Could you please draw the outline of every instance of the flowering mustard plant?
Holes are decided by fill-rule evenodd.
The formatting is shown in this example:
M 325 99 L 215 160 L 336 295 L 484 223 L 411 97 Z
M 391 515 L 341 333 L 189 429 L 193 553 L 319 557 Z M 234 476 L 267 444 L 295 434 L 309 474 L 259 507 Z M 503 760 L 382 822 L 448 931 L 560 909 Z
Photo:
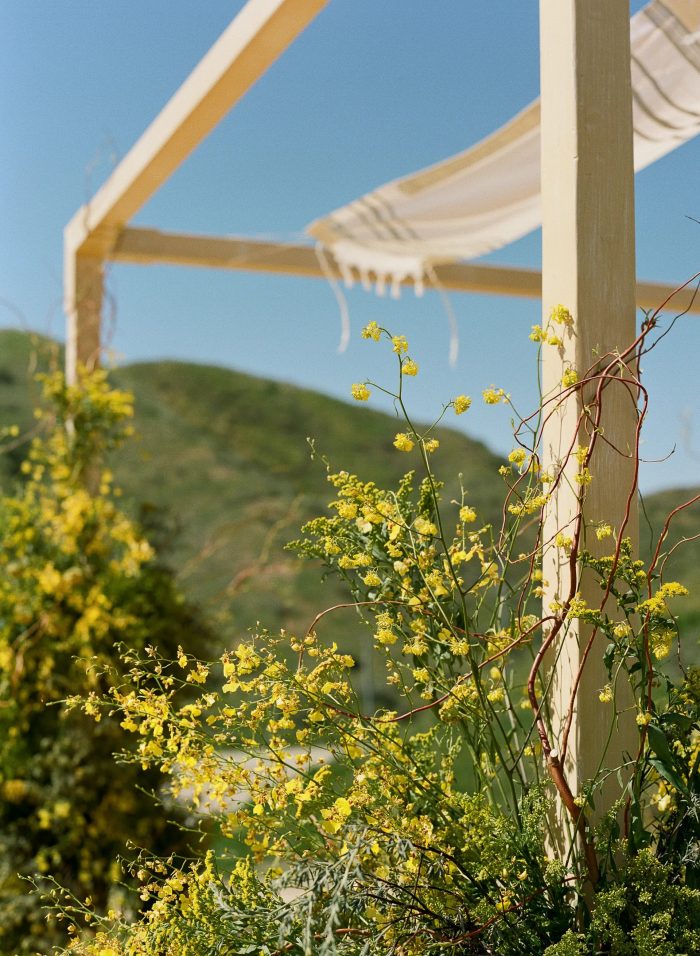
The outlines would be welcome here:
M 98 912 L 126 904 L 123 858 L 128 854 L 127 841 L 166 851 L 184 847 L 183 837 L 146 792 L 157 787 L 158 774 L 135 765 L 113 764 L 112 752 L 131 746 L 130 735 L 98 705 L 114 679 L 121 683 L 124 673 L 115 642 L 141 649 L 151 640 L 164 648 L 197 632 L 197 620 L 175 589 L 170 572 L 156 561 L 153 550 L 136 525 L 118 507 L 111 474 L 100 456 L 119 445 L 131 430 L 131 396 L 108 386 L 104 373 L 96 372 L 70 388 L 60 374 L 43 378 L 46 405 L 37 413 L 40 434 L 31 442 L 17 490 L 0 496 L 0 944 L 0 952 L 17 954 L 45 952 L 66 941 L 65 926 L 47 918 L 39 893 L 33 893 L 29 878 L 43 891 L 51 875 Z M 81 694 L 84 713 L 67 708 L 66 697 Z
M 130 649 L 100 695 L 75 703 L 95 719 L 112 713 L 135 741 L 124 759 L 168 775 L 171 795 L 217 825 L 225 851 L 198 861 L 144 858 L 133 865 L 144 907 L 137 921 L 100 915 L 74 896 L 57 893 L 62 913 L 77 925 L 71 952 L 90 954 L 224 953 L 306 956 L 418 956 L 426 953 L 573 956 L 597 953 L 669 955 L 699 951 L 700 670 L 686 669 L 674 681 L 662 663 L 680 637 L 672 603 L 685 595 L 683 584 L 663 580 L 662 550 L 667 524 L 650 563 L 641 562 L 623 531 L 604 521 L 586 522 L 598 410 L 612 376 L 600 363 L 569 378 L 545 402 L 555 405 L 577 390 L 601 383 L 570 446 L 579 509 L 574 521 L 544 540 L 543 517 L 567 462 L 545 473 L 539 463 L 541 416 L 519 422 L 514 449 L 500 470 L 505 495 L 500 526 L 484 519 L 463 488 L 458 500 L 443 501 L 437 438 L 412 421 L 403 396 L 410 345 L 372 322 L 361 333 L 365 339 L 389 344 L 398 364 L 396 392 L 372 381 L 352 387 L 355 399 L 369 399 L 370 386 L 391 395 L 405 422 L 393 445 L 416 465 L 395 488 L 385 489 L 343 470 L 328 473 L 333 495 L 327 513 L 308 522 L 294 546 L 302 557 L 320 562 L 348 585 L 348 601 L 321 611 L 303 634 L 271 633 L 259 628 L 214 662 Z M 602 742 L 600 772 L 576 792 L 554 743 L 550 652 L 559 640 L 577 640 L 582 627 L 603 657 L 608 681 L 595 692 L 611 731 L 620 720 L 631 720 L 639 748 L 618 767 L 606 767 Z M 361 615 L 374 661 L 371 678 L 380 706 L 370 705 L 358 657 L 323 639 L 329 615 Z M 557 548 L 574 575 L 570 594 L 541 605 L 547 589 L 541 562 L 545 548 Z M 540 348 L 557 348 L 574 323 L 568 310 L 558 305 L 545 329 L 531 335 Z M 631 375 L 655 325 L 649 320 L 638 341 L 611 361 Z M 610 812 L 593 817 L 595 802 L 611 779 L 617 787 Z M 572 821 L 573 837 L 562 853 L 555 831 L 562 813 Z M 482 392 L 486 404 L 514 406 L 505 390 L 491 386 Z M 601 603 L 583 597 L 582 575 L 600 582 Z M 461 394 L 443 407 L 463 414 L 471 401 Z

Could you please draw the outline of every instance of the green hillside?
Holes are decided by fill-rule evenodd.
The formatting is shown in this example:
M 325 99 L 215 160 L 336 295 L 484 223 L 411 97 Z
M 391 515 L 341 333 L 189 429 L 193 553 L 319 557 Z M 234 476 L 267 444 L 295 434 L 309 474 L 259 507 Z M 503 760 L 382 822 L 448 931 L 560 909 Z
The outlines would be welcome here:
M 128 509 L 171 535 L 169 559 L 179 570 L 185 590 L 208 609 L 226 631 L 240 634 L 259 620 L 270 628 L 305 629 L 319 610 L 346 597 L 335 584 L 320 584 L 318 569 L 281 550 L 284 543 L 298 535 L 300 523 L 321 512 L 333 496 L 321 454 L 337 469 L 347 469 L 382 484 L 394 485 L 411 461 L 391 447 L 397 420 L 363 406 L 346 404 L 295 387 L 223 369 L 176 362 L 129 365 L 114 372 L 114 383 L 136 394 L 136 437 L 111 463 Z M 1 332 L 0 337 L 0 413 L 3 423 L 18 422 L 24 431 L 32 428 L 31 408 L 40 391 L 31 378 L 34 370 L 61 359 L 51 342 L 14 332 Z M 440 431 L 439 465 L 450 481 L 444 491 L 447 499 L 457 496 L 461 471 L 473 504 L 495 518 L 499 507 L 499 481 L 493 479 L 499 461 L 483 446 L 454 431 Z M 22 449 L 18 448 L 2 462 L 5 482 L 21 461 Z M 329 620 L 329 632 L 340 638 L 353 619 Z M 307 437 L 313 437 L 318 454 L 312 461 Z
M 414 457 L 397 454 L 390 443 L 397 429 L 396 419 L 363 406 L 346 404 L 312 392 L 225 369 L 177 362 L 128 365 L 113 372 L 115 384 L 132 390 L 136 397 L 136 438 L 114 458 L 113 467 L 127 507 L 168 540 L 168 560 L 178 569 L 183 587 L 217 620 L 227 637 L 242 633 L 259 620 L 270 628 L 305 629 L 319 609 L 344 599 L 336 584 L 320 584 L 318 570 L 282 550 L 283 543 L 296 536 L 300 523 L 321 511 L 332 496 L 321 454 L 327 457 L 335 470 L 346 469 L 382 484 L 394 484 Z M 40 394 L 32 376 L 37 369 L 62 360 L 56 346 L 45 339 L 17 332 L 0 332 L 0 424 L 17 423 L 28 434 L 33 426 L 31 410 Z M 500 514 L 501 483 L 495 474 L 500 461 L 483 445 L 446 428 L 439 433 L 441 445 L 434 464 L 447 483 L 445 499 L 456 497 L 460 471 L 473 505 L 492 521 Z M 687 583 L 692 593 L 684 609 L 686 624 L 700 626 L 700 543 L 692 542 L 675 552 L 667 571 Z M 644 504 L 651 527 L 658 533 L 667 512 L 691 494 L 687 491 L 651 495 Z M 700 526 L 700 507 L 684 512 L 674 526 L 671 544 Z M 347 617 L 330 619 L 327 632 L 346 644 L 352 638 L 352 620 Z M 0 459 L 0 478 L 6 486 L 24 452 L 20 446 Z M 319 457 L 312 461 L 306 436 L 313 437 Z M 641 533 L 645 549 L 652 537 L 645 521 Z

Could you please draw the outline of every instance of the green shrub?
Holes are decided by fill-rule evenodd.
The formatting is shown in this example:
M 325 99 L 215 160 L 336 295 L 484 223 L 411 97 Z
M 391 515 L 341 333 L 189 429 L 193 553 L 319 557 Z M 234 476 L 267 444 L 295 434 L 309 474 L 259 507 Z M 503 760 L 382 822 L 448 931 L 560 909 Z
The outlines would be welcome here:
M 68 892 L 59 896 L 59 912 L 86 927 L 69 947 L 73 953 L 108 956 L 244 956 L 468 956 L 632 954 L 662 956 L 700 951 L 698 868 L 700 837 L 700 672 L 678 668 L 678 678 L 669 677 L 663 662 L 681 638 L 672 608 L 686 588 L 662 577 L 664 535 L 649 565 L 638 559 L 624 528 L 589 512 L 589 487 L 595 480 L 602 404 L 614 390 L 636 395 L 638 360 L 655 325 L 649 320 L 640 338 L 624 353 L 598 357 L 589 369 L 564 368 L 561 383 L 542 399 L 544 410 L 519 422 L 516 445 L 500 469 L 504 499 L 501 527 L 481 521 L 464 488 L 457 501 L 444 502 L 433 462 L 440 448 L 432 428 L 417 429 L 404 405 L 405 380 L 419 372 L 404 340 L 371 323 L 362 334 L 373 341 L 389 338 L 398 366 L 399 386 L 391 393 L 406 422 L 393 443 L 400 454 L 413 455 L 422 477 L 410 471 L 396 488 L 383 488 L 343 471 L 328 476 L 335 494 L 327 513 L 307 524 L 295 548 L 347 582 L 353 599 L 320 612 L 304 634 L 256 632 L 212 663 L 186 652 L 156 657 L 132 648 L 110 672 L 109 691 L 74 703 L 97 720 L 116 710 L 136 742 L 130 760 L 169 774 L 171 795 L 187 799 L 219 824 L 218 856 L 199 861 L 143 855 L 133 868 L 145 906 L 136 921 L 127 904 L 109 919 Z M 588 643 L 583 670 L 597 657 L 606 677 L 593 698 L 605 719 L 605 732 L 589 736 L 599 770 L 579 784 L 563 754 L 567 712 L 556 721 L 551 660 L 566 641 L 578 642 L 582 633 Z M 322 637 L 330 615 L 361 615 L 375 659 L 374 678 L 392 704 L 379 710 L 367 705 L 354 657 Z M 587 400 L 563 458 L 546 472 L 539 461 L 543 419 L 583 390 Z M 562 481 L 574 488 L 574 515 L 554 531 L 543 523 L 553 490 Z M 549 326 L 530 335 L 544 348 L 558 349 L 574 322 L 565 308 L 555 308 Z M 544 606 L 543 558 L 554 551 L 563 574 Z M 623 720 L 636 735 L 627 754 L 609 745 Z M 491 387 L 483 393 L 488 405 L 512 405 L 504 389 Z M 441 413 L 466 413 L 471 399 L 460 394 Z M 368 400 L 373 382 L 353 386 L 356 400 Z
M 129 736 L 119 725 L 119 717 L 107 714 L 100 720 L 67 708 L 65 699 L 78 693 L 90 701 L 107 694 L 120 665 L 115 642 L 137 650 L 156 644 L 165 652 L 204 637 L 204 628 L 179 594 L 169 570 L 161 564 L 137 527 L 119 510 L 110 475 L 99 463 L 102 455 L 128 435 L 131 404 L 129 395 L 109 389 L 104 373 L 96 373 L 71 389 L 59 374 L 44 378 L 47 407 L 38 414 L 42 428 L 21 468 L 24 479 L 16 490 L 0 497 L 0 953 L 43 953 L 66 939 L 65 927 L 47 918 L 40 896 L 32 890 L 28 877 L 45 890 L 49 874 L 101 912 L 123 897 L 124 873 L 120 862 L 129 842 L 161 850 L 184 847 L 181 831 L 170 824 L 151 794 L 161 785 L 158 770 L 113 761 L 113 754 L 130 746 Z

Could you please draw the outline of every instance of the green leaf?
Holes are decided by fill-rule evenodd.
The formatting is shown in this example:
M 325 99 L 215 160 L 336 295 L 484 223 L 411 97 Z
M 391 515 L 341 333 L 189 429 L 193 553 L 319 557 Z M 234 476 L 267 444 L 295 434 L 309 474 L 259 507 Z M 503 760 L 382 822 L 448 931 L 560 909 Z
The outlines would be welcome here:
M 651 758 L 650 762 L 659 773 L 678 790 L 688 796 L 687 786 L 678 773 L 675 764 L 675 759 L 669 747 L 667 739 L 661 728 L 651 722 L 647 728 L 650 751 L 655 754 L 655 758 Z

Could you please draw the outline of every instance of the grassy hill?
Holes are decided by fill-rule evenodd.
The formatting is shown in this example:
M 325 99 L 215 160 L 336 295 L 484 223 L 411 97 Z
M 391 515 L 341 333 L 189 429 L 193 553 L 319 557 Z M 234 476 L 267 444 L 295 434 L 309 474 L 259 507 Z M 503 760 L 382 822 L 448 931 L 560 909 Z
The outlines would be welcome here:
M 114 383 L 135 392 L 137 437 L 112 462 L 127 508 L 168 539 L 169 557 L 187 593 L 206 608 L 229 638 L 243 633 L 259 620 L 270 628 L 305 629 L 319 609 L 343 599 L 337 584 L 320 584 L 318 569 L 281 550 L 283 543 L 296 536 L 301 522 L 322 511 L 332 496 L 322 459 L 311 460 L 307 436 L 313 437 L 318 454 L 326 456 L 334 470 L 345 469 L 382 484 L 393 485 L 413 458 L 397 454 L 390 443 L 398 427 L 393 417 L 281 383 L 261 379 L 224 369 L 174 361 L 128 365 L 113 372 Z M 0 424 L 17 423 L 30 434 L 33 422 L 31 412 L 40 392 L 32 377 L 36 369 L 61 360 L 57 347 L 43 338 L 6 330 L 0 333 Z M 473 505 L 493 521 L 500 512 L 501 485 L 495 474 L 500 462 L 483 444 L 443 428 L 435 465 L 446 482 L 445 499 L 456 497 L 460 471 Z M 696 629 L 700 624 L 700 543 L 693 542 L 676 551 L 667 573 L 686 582 L 693 592 L 685 607 L 684 622 Z M 658 534 L 666 514 L 692 492 L 685 490 L 651 495 L 644 504 L 651 528 Z M 700 507 L 682 513 L 675 525 L 670 544 L 700 528 Z M 353 639 L 351 619 L 329 619 L 326 632 L 346 644 Z M 6 486 L 22 457 L 22 447 L 0 458 L 0 479 Z M 653 534 L 643 520 L 642 541 L 646 550 Z
M 394 485 L 411 462 L 392 447 L 397 421 L 365 406 L 345 404 L 309 391 L 223 369 L 178 362 L 129 365 L 114 372 L 114 383 L 136 394 L 136 437 L 111 463 L 129 511 L 172 531 L 168 558 L 179 571 L 183 586 L 233 636 L 260 621 L 271 628 L 306 629 L 318 610 L 345 598 L 336 585 L 319 583 L 319 569 L 282 550 L 283 544 L 298 535 L 300 523 L 321 512 L 333 496 L 320 455 L 324 455 L 335 470 L 346 469 L 381 484 Z M 48 340 L 7 331 L 0 333 L 0 424 L 15 422 L 30 433 L 32 425 L 31 409 L 40 394 L 31 373 L 61 358 Z M 493 478 L 499 462 L 484 446 L 452 431 L 441 430 L 440 467 L 450 479 L 444 493 L 449 500 L 458 494 L 460 471 L 474 506 L 495 517 L 499 504 L 499 482 Z M 23 456 L 21 447 L 0 463 L 0 478 L 7 482 Z M 329 630 L 339 638 L 349 620 L 329 622 Z M 312 461 L 307 436 L 313 437 L 318 454 Z

